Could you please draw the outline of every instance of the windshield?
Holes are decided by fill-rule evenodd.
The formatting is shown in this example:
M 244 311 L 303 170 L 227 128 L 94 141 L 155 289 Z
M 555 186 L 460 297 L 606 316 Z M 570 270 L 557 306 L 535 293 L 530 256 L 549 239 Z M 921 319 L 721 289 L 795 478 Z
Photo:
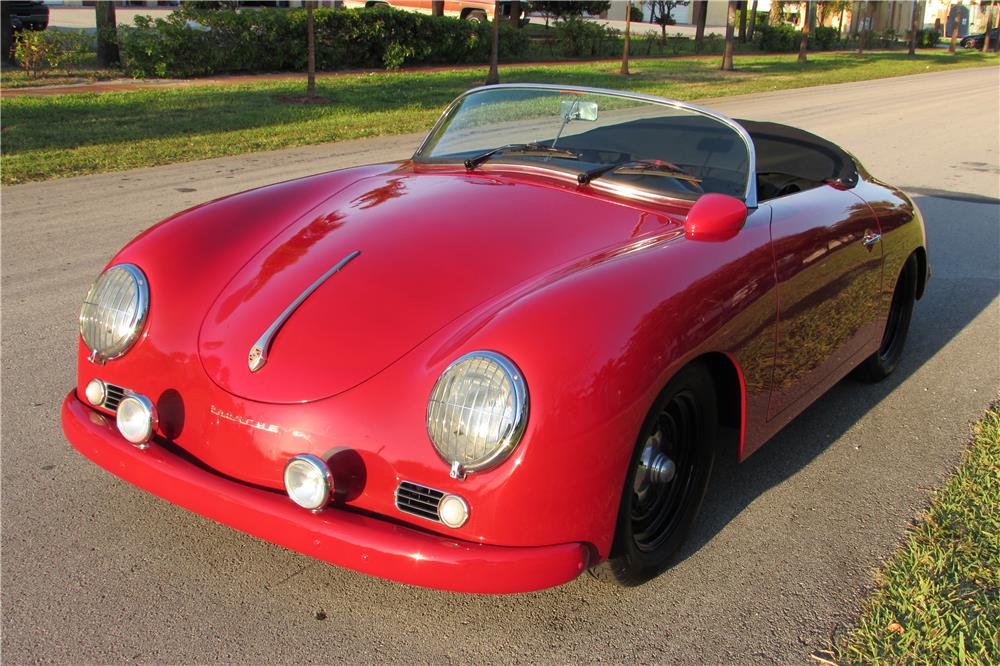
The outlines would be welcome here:
M 542 168 L 574 175 L 582 185 L 624 188 L 670 197 L 692 200 L 709 191 L 747 199 L 750 150 L 743 134 L 722 119 L 693 108 L 606 92 L 535 87 L 502 86 L 473 91 L 451 107 L 415 155 L 413 160 L 427 164 L 460 163 L 470 170 L 498 164 Z

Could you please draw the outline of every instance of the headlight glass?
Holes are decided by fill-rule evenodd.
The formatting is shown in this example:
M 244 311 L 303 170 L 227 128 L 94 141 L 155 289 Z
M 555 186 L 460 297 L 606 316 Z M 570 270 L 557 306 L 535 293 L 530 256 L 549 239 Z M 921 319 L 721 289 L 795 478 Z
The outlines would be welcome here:
M 80 333 L 86 346 L 91 350 L 95 360 L 104 361 L 115 359 L 125 354 L 135 342 L 142 330 L 148 310 L 149 296 L 148 283 L 142 271 L 134 264 L 117 264 L 104 271 L 93 284 L 84 301 L 80 314 Z
M 479 351 L 460 357 L 444 371 L 432 390 L 427 409 L 427 427 L 428 433 L 439 455 L 453 467 L 453 475 L 490 468 L 502 462 L 518 444 L 526 426 L 528 411 L 528 398 L 526 385 L 520 372 L 508 358 L 494 352 Z

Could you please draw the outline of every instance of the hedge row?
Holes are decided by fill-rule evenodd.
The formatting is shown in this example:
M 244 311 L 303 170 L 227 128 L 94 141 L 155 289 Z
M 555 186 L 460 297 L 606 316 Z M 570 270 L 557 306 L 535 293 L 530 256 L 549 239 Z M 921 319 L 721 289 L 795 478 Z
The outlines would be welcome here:
M 137 15 L 133 26 L 120 26 L 118 34 L 123 69 L 133 77 L 188 77 L 230 72 L 302 71 L 306 66 L 306 11 L 301 9 L 213 10 L 184 7 L 160 20 Z M 397 69 L 403 65 L 483 63 L 488 62 L 491 39 L 489 24 L 378 7 L 370 9 L 317 9 L 313 12 L 317 70 L 378 68 Z M 501 22 L 500 59 L 521 56 L 528 48 L 528 37 L 507 22 Z
M 907 37 L 889 29 L 881 33 L 870 30 L 864 30 L 855 39 L 841 40 L 839 32 L 836 28 L 820 26 L 813 29 L 809 37 L 809 50 L 830 50 L 840 47 L 860 45 L 864 48 L 893 48 Z M 782 23 L 776 26 L 771 26 L 766 24 L 758 25 L 755 30 L 755 37 L 760 50 L 764 52 L 796 52 L 800 49 L 801 32 L 790 25 Z M 935 46 L 940 39 L 940 34 L 932 30 L 918 30 L 917 35 L 917 46 L 923 48 Z

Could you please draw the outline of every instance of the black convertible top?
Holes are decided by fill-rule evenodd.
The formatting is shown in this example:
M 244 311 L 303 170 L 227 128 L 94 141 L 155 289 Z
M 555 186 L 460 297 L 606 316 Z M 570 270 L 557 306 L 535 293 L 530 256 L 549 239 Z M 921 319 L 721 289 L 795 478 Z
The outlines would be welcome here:
M 857 184 L 858 172 L 854 160 L 844 151 L 832 142 L 800 129 L 775 123 L 744 120 L 737 120 L 750 134 L 755 147 L 756 157 L 756 170 L 758 174 L 780 173 L 820 182 L 837 181 L 849 187 Z

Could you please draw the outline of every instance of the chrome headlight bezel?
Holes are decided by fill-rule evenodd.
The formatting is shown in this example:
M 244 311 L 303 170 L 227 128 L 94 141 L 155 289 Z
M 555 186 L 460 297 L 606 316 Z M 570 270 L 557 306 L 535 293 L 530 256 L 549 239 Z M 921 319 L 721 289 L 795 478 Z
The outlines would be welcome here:
M 110 266 L 98 276 L 89 289 L 80 310 L 79 321 L 79 332 L 82 340 L 91 353 L 91 360 L 98 363 L 114 360 L 123 356 L 135 345 L 144 329 L 149 309 L 149 288 L 147 278 L 139 267 L 130 263 L 121 263 Z M 123 271 L 126 279 L 130 279 L 133 296 L 126 319 L 120 323 L 127 327 L 128 334 L 116 338 L 111 330 L 103 334 L 100 329 L 108 326 L 107 316 L 109 305 L 109 296 L 120 299 L 121 291 L 108 293 L 109 282 L 118 276 L 114 271 Z M 114 319 L 109 323 L 113 326 L 118 326 L 116 314 Z M 121 307 L 123 303 L 116 303 L 115 308 Z
M 451 476 L 458 478 L 464 477 L 465 473 L 486 471 L 499 465 L 508 458 L 520 442 L 526 429 L 529 410 L 529 399 L 527 385 L 521 372 L 513 362 L 502 354 L 490 351 L 475 351 L 463 355 L 448 365 L 436 381 L 429 397 L 425 418 L 427 433 L 439 457 L 451 467 Z M 458 455 L 453 443 L 441 442 L 445 434 L 442 430 L 442 419 L 447 416 L 446 410 L 453 409 L 456 405 L 441 400 L 452 382 L 459 377 L 455 373 L 471 371 L 469 362 L 484 361 L 499 370 L 509 393 L 509 404 L 505 406 L 504 411 L 510 410 L 509 418 L 505 416 L 498 426 L 507 425 L 498 430 L 495 441 L 487 441 L 487 450 L 472 459 L 467 455 Z M 463 411 L 477 409 L 463 404 Z

